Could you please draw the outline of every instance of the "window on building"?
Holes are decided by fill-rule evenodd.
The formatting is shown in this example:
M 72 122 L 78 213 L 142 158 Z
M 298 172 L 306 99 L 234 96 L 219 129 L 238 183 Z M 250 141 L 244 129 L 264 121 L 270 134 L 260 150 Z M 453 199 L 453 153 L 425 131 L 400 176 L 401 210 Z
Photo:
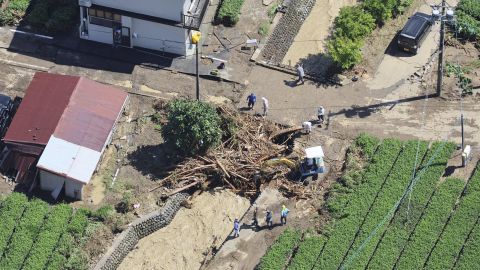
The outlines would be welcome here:
M 116 14 L 109 11 L 105 11 L 100 9 L 97 9 L 89 8 L 88 12 L 90 19 L 90 23 L 93 24 L 111 28 L 112 26 L 113 28 L 113 22 L 121 22 L 121 16 L 120 14 Z

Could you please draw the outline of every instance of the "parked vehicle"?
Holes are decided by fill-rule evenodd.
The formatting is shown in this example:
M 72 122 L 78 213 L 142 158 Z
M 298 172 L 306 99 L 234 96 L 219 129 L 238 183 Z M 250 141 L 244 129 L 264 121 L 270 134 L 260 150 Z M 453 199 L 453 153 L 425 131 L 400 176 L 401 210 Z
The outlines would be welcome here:
M 431 15 L 423 13 L 417 12 L 411 17 L 409 19 L 402 30 L 397 39 L 397 43 L 399 48 L 405 51 L 417 54 L 418 50 L 429 31 L 432 25 L 433 21 Z

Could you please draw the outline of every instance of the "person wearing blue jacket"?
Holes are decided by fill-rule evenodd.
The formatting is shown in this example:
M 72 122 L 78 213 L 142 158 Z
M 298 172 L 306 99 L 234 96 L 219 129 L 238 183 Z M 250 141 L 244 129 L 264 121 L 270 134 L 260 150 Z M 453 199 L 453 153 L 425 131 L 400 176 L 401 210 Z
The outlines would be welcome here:
M 239 234 L 240 226 L 239 222 L 237 218 L 235 218 L 234 223 L 234 237 L 239 237 Z
M 252 110 L 256 102 L 256 97 L 254 93 L 251 93 L 247 98 L 248 103 L 248 107 L 251 111 Z

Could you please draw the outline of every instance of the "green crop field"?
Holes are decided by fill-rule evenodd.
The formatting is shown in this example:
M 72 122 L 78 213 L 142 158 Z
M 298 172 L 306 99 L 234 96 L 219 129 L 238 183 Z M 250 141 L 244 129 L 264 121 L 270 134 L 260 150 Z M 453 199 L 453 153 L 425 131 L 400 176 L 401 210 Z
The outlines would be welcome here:
M 347 155 L 347 166 L 344 175 L 328 194 L 327 207 L 334 219 L 329 225 L 330 229 L 326 235 L 298 232 L 286 231 L 264 255 L 258 269 L 423 269 L 477 269 L 480 261 L 480 164 L 468 179 L 442 178 L 448 161 L 454 152 L 455 144 L 446 142 L 435 142 L 429 146 L 427 142 L 419 141 L 401 141 L 393 139 L 379 140 L 368 135 L 361 135 L 351 146 L 357 151 L 350 151 Z M 348 164 L 352 158 L 348 156 L 352 152 L 359 153 L 365 165 L 351 169 Z M 273 261 L 277 264 L 264 263 Z
M 82 236 L 87 225 L 88 221 L 86 213 L 82 210 L 75 211 L 69 206 L 65 204 L 61 204 L 54 206 L 49 206 L 46 202 L 36 199 L 29 201 L 25 195 L 18 193 L 13 193 L 0 203 L 0 270 L 6 270 L 24 269 L 35 270 L 40 270 L 49 269 L 53 270 L 66 269 L 65 263 L 70 255 L 69 249 L 72 250 Z

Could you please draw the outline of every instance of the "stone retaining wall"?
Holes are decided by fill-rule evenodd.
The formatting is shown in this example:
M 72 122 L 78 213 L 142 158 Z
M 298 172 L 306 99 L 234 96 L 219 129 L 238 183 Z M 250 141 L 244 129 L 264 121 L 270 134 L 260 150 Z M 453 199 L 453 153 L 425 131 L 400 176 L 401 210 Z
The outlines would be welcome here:
M 263 59 L 269 63 L 274 64 L 280 64 L 291 46 L 303 23 L 310 13 L 316 1 L 314 0 L 293 0 L 289 5 L 286 13 L 282 17 L 269 38 L 262 52 Z
M 175 215 L 180 208 L 181 203 L 189 196 L 183 193 L 178 193 L 169 198 L 169 199 L 161 210 L 153 212 L 141 218 L 133 223 L 123 232 L 116 238 L 113 244 L 99 262 L 95 265 L 94 270 L 114 270 L 118 267 L 129 252 L 133 249 L 140 239 L 168 225 L 173 219 Z

